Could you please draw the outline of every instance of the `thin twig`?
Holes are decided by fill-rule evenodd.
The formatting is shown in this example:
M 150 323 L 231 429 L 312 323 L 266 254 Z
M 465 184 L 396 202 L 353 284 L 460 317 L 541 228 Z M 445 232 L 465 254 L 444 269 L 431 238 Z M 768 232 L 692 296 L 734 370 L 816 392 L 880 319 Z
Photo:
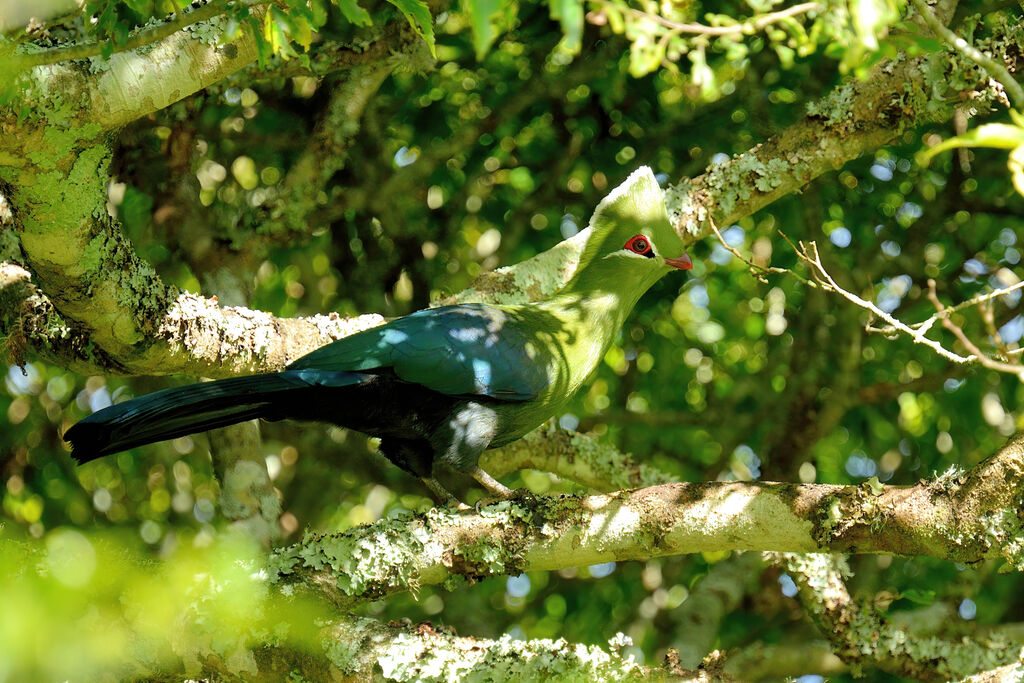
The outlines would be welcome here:
M 943 326 L 953 334 L 969 352 L 973 354 L 975 360 L 983 366 L 993 370 L 1017 375 L 1020 379 L 1024 380 L 1024 366 L 1017 364 L 1011 364 L 998 361 L 987 356 L 971 341 L 959 326 L 954 323 L 944 312 L 944 307 L 938 298 L 936 290 L 936 283 L 934 279 L 928 279 L 928 297 L 939 313 L 939 317 Z
M 814 286 L 814 284 L 794 271 L 783 268 L 771 266 L 763 266 L 755 263 L 741 254 L 738 250 L 729 245 L 724 239 L 713 219 L 709 216 L 707 219 L 709 225 L 723 247 L 737 258 L 748 266 L 752 275 L 762 283 L 767 283 L 763 276 L 767 274 L 786 274 L 791 275 L 797 279 L 805 285 Z
M 943 40 L 962 54 L 982 67 L 992 78 L 1001 83 L 1016 107 L 1024 107 L 1024 88 L 1016 81 L 1003 64 L 986 55 L 941 23 L 924 0 L 912 0 L 915 7 L 927 25 Z
M 940 318 L 970 307 L 976 306 L 1004 296 L 1014 291 L 1024 288 L 1024 280 L 1011 286 L 1001 289 L 994 290 L 977 295 L 956 305 L 945 307 L 940 311 L 923 321 L 911 324 L 911 328 L 924 332 L 931 328 Z M 880 328 L 870 327 L 867 331 L 891 336 L 897 333 L 896 329 L 889 327 Z
M 947 349 L 938 342 L 925 336 L 928 327 L 914 329 L 878 307 L 873 303 L 862 298 L 840 287 L 829 274 L 821 262 L 816 243 L 812 241 L 806 244 L 802 240 L 796 254 L 813 267 L 812 275 L 823 287 L 839 294 L 856 305 L 870 312 L 885 321 L 895 329 L 909 336 L 914 343 L 926 346 L 942 357 L 953 362 L 964 364 L 979 361 L 979 358 L 962 356 Z
M 228 3 L 224 0 L 212 0 L 201 7 L 189 12 L 178 11 L 173 18 L 158 26 L 142 29 L 136 33 L 123 44 L 115 47 L 114 53 L 128 51 L 158 41 L 190 25 L 213 18 L 226 10 Z M 17 68 L 27 68 L 58 63 L 63 61 L 87 58 L 102 55 L 102 47 L 100 43 L 87 43 L 16 56 L 13 60 Z
M 738 34 L 752 34 L 760 31 L 769 25 L 805 13 L 822 10 L 822 5 L 816 2 L 809 2 L 796 5 L 776 12 L 765 14 L 731 26 L 712 26 L 696 23 L 681 23 L 670 20 L 656 14 L 651 14 L 635 8 L 624 8 L 634 16 L 649 20 L 662 26 L 671 29 L 675 32 L 696 35 L 720 36 Z M 612 4 L 602 0 L 597 0 L 598 4 L 606 7 Z M 612 9 L 619 10 L 624 9 L 616 6 Z

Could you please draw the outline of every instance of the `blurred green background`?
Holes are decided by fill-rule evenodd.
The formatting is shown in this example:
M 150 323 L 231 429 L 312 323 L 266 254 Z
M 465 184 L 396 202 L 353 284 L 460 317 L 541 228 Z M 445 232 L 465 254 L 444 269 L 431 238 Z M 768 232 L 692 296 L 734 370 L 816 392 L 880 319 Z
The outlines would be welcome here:
M 545 6 L 521 3 L 516 20 L 479 61 L 466 14 L 452 10 L 436 17 L 437 66 L 429 71 L 399 69 L 383 84 L 366 109 L 357 135 L 306 233 L 267 233 L 261 212 L 305 145 L 345 72 L 322 79 L 232 77 L 119 132 L 110 203 L 136 249 L 166 280 L 186 290 L 214 294 L 220 268 L 240 276 L 249 306 L 283 316 L 323 313 L 403 315 L 465 288 L 481 272 L 529 258 L 584 227 L 595 204 L 638 165 L 649 164 L 664 183 L 695 175 L 785 129 L 842 79 L 852 42 L 760 34 L 707 42 L 701 82 L 692 56 L 635 77 L 629 40 L 597 21 L 586 24 L 578 57 L 565 51 L 563 31 Z M 784 274 L 757 279 L 713 238 L 693 247 L 694 270 L 684 277 L 665 277 L 640 301 L 591 383 L 557 420 L 562 427 L 588 432 L 683 481 L 750 479 L 856 484 L 874 476 L 886 484 L 910 484 L 954 466 L 970 467 L 994 451 L 1018 428 L 1021 385 L 1016 377 L 952 365 L 905 339 L 865 333 L 865 312 Z M 115 455 L 76 469 L 60 436 L 73 422 L 115 401 L 195 378 L 81 377 L 28 356 L 20 367 L 10 358 L 0 397 L 0 475 L 3 512 L 0 572 L 0 680 L 54 680 L 108 670 L 120 652 L 180 618 L 196 566 L 223 578 L 258 565 L 259 550 L 224 532 L 206 437 L 200 434 Z M 910 323 L 933 311 L 924 296 L 927 278 L 935 278 L 942 301 L 951 303 L 1019 281 L 1024 203 L 1009 181 L 1004 151 L 943 154 L 924 170 L 913 161 L 926 135 L 952 136 L 953 124 L 908 131 L 898 144 L 849 164 L 721 232 L 728 243 L 756 260 L 807 274 L 781 235 L 815 241 L 836 280 Z M 452 625 L 463 635 L 559 638 L 603 645 L 619 631 L 633 638 L 625 652 L 652 665 L 694 633 L 688 598 L 728 556 L 698 555 L 493 579 L 450 593 L 435 587 L 363 608 L 366 615 Z M 269 422 L 261 426 L 266 464 L 283 501 L 282 542 L 298 540 L 304 530 L 331 531 L 431 505 L 419 483 L 385 462 L 365 436 L 331 427 Z M 966 567 L 926 558 L 854 557 L 852 589 L 866 596 L 895 593 L 890 612 L 948 603 L 966 628 L 1018 620 L 1024 612 L 1019 576 L 996 574 L 997 563 Z M 821 637 L 803 616 L 776 569 L 743 571 L 741 596 L 708 644 L 742 649 L 753 643 L 798 645 Z M 1007 349 L 1016 350 L 1024 333 L 1019 291 L 993 305 L 993 323 Z M 238 619 L 237 606 L 264 603 L 243 590 L 213 599 L 206 617 L 222 625 Z M 504 483 L 547 494 L 578 490 L 546 474 L 524 470 Z M 958 319 L 970 336 L 991 351 L 994 341 L 979 311 Z M 748 5 L 724 2 L 714 11 L 745 17 Z M 968 28 L 983 35 L 1000 17 L 990 13 Z M 334 9 L 324 35 L 345 25 Z M 155 666 L 173 653 L 149 651 Z M 697 7 L 676 8 L 701 18 Z

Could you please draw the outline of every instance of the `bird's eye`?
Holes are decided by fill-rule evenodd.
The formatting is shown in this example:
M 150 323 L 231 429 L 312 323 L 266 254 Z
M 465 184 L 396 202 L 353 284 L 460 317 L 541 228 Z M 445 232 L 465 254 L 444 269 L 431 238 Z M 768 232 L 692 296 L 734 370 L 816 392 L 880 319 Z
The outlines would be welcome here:
M 654 256 L 651 246 L 648 239 L 641 235 L 636 235 L 626 242 L 624 248 L 643 256 L 650 257 Z

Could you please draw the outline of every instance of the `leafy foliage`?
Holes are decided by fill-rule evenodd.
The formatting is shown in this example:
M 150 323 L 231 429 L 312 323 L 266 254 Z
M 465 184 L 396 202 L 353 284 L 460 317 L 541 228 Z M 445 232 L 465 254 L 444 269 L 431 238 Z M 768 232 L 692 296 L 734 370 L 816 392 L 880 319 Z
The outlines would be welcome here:
M 231 275 L 244 282 L 251 306 L 285 316 L 330 312 L 404 314 L 465 288 L 480 273 L 533 256 L 579 230 L 600 198 L 639 164 L 650 164 L 665 182 L 699 174 L 799 120 L 840 78 L 899 52 L 929 53 L 941 46 L 905 21 L 902 4 L 875 0 L 832 4 L 746 30 L 785 8 L 773 3 L 476 2 L 439 11 L 415 0 L 388 5 L 289 1 L 272 5 L 260 21 L 242 4 L 229 4 L 221 30 L 226 41 L 246 29 L 259 36 L 262 62 L 305 57 L 323 41 L 351 42 L 356 32 L 400 17 L 437 51 L 437 69 L 397 71 L 375 92 L 346 151 L 346 163 L 323 174 L 311 198 L 288 194 L 321 122 L 334 131 L 330 103 L 347 76 L 250 79 L 242 73 L 121 130 L 110 204 L 139 253 L 179 288 L 212 293 Z M 638 305 L 590 384 L 558 419 L 561 425 L 590 432 L 683 480 L 776 479 L 839 484 L 910 484 L 950 467 L 975 465 L 1021 425 L 1022 385 L 1012 376 L 949 364 L 906 340 L 865 332 L 866 314 L 785 274 L 756 278 L 719 243 L 696 244 L 691 276 L 662 280 Z M 60 632 L 60 622 L 113 610 L 119 635 L 181 607 L 178 563 L 207 562 L 230 574 L 231 562 L 210 557 L 226 535 L 206 436 L 196 435 L 72 469 L 59 436 L 68 425 L 113 400 L 166 386 L 167 379 L 83 377 L 32 358 L 23 370 L 10 365 L 0 395 L 4 551 L 0 555 L 0 621 L 3 633 Z M 925 295 L 929 278 L 946 304 L 1019 282 L 1024 199 L 1013 190 L 1002 149 L 1011 149 L 1011 174 L 1020 187 L 1022 123 L 999 115 L 923 153 L 932 164 L 916 163 L 923 143 L 951 136 L 945 125 L 919 130 L 732 225 L 721 226 L 725 242 L 755 261 L 806 273 L 781 234 L 818 243 L 826 264 L 843 285 L 908 321 L 924 320 L 935 311 Z M 449 592 L 434 588 L 364 609 L 383 619 L 427 619 L 483 636 L 557 637 L 603 644 L 620 631 L 633 638 L 627 652 L 650 663 L 695 637 L 692 597 L 733 558 L 711 555 L 540 572 Z M 430 505 L 418 484 L 378 459 L 372 442 L 356 433 L 277 423 L 263 425 L 263 453 L 284 505 L 282 535 L 292 541 L 304 530 L 340 529 Z M 976 605 L 972 619 L 957 617 L 952 629 L 1010 621 L 1023 608 L 1018 576 L 919 558 L 858 558 L 855 588 L 868 597 L 888 595 L 894 615 L 925 605 Z M 715 645 L 801 644 L 819 636 L 780 592 L 777 574 L 752 577 L 737 608 L 719 623 Z M 54 41 L 86 37 L 115 50 L 134 29 L 178 6 L 98 2 L 87 5 L 81 25 L 53 30 Z M 1024 338 L 1020 291 L 954 317 L 988 352 L 1017 354 Z M 83 585 L 30 576 L 27 568 L 88 547 L 106 561 Z M 47 647 L 4 650 L 21 680 L 68 675 Z M 505 481 L 547 495 L 576 489 L 547 474 L 524 470 Z M 160 561 L 172 590 L 160 595 L 145 586 L 136 565 Z M 664 22 L 730 29 L 728 34 L 686 33 Z M 255 599 L 247 588 L 219 594 L 234 607 Z M 141 586 L 137 602 L 112 589 L 118 579 Z M 98 672 L 108 662 L 99 644 L 91 656 Z M 971 20 L 972 32 L 984 37 L 992 22 Z M 281 198 L 302 216 L 287 223 Z M 950 88 L 967 94 L 976 83 L 956 82 Z

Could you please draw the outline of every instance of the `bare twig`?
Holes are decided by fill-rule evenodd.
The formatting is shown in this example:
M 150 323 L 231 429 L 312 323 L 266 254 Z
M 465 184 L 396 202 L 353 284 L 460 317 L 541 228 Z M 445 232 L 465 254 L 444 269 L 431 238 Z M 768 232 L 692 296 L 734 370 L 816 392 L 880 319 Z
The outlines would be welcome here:
M 707 220 L 711 229 L 723 247 L 741 261 L 747 265 L 750 270 L 752 276 L 762 283 L 767 283 L 763 276 L 767 274 L 776 274 L 791 275 L 797 279 L 805 285 L 814 286 L 814 283 L 803 277 L 794 271 L 783 268 L 771 266 L 762 266 L 743 256 L 739 251 L 728 244 L 720 232 L 712 217 L 708 216 Z
M 1003 296 L 1017 290 L 1024 288 L 1024 279 L 1022 281 L 1008 287 L 977 295 L 971 298 L 953 306 L 943 307 L 938 313 L 942 315 L 947 315 Z
M 805 243 L 801 241 L 796 252 L 799 257 L 812 266 L 812 276 L 825 289 L 836 293 L 888 323 L 893 329 L 909 336 L 915 343 L 925 345 L 943 358 L 961 364 L 971 363 L 979 360 L 972 356 L 962 356 L 945 348 L 937 341 L 927 338 L 926 334 L 935 320 L 913 327 L 899 320 L 870 301 L 864 299 L 840 287 L 824 268 L 815 242 Z
M 682 34 L 713 36 L 721 36 L 737 34 L 752 34 L 760 31 L 772 24 L 798 15 L 821 10 L 823 6 L 815 1 L 796 5 L 779 11 L 758 16 L 743 22 L 728 26 L 712 26 L 696 23 L 682 23 L 673 21 L 656 14 L 652 14 L 635 8 L 627 8 L 628 12 L 634 16 L 649 20 L 671 30 L 675 33 Z M 611 3 L 598 0 L 598 4 L 604 7 L 611 6 Z M 617 10 L 622 10 L 617 6 L 613 6 Z
M 798 247 L 794 247 L 798 257 L 812 266 L 812 277 L 821 287 L 838 294 L 886 322 L 889 327 L 875 327 L 869 323 L 866 327 L 867 331 L 895 336 L 899 333 L 909 336 L 914 343 L 925 345 L 943 358 L 959 364 L 977 363 L 992 370 L 1016 375 L 1024 382 L 1024 365 L 999 361 L 983 353 L 949 317 L 953 313 L 968 307 L 984 304 L 1024 286 L 1024 281 L 1007 288 L 981 294 L 954 306 L 944 306 L 938 298 L 934 279 L 928 279 L 928 297 L 936 309 L 936 313 L 922 322 L 908 325 L 872 303 L 840 287 L 823 266 L 815 241 L 805 243 L 801 241 Z M 930 339 L 926 335 L 936 322 L 941 322 L 943 327 L 952 332 L 971 355 L 962 356 L 944 347 L 940 342 Z M 983 313 L 990 332 L 1006 358 L 1017 352 L 1006 348 L 995 329 L 993 317 L 990 310 Z M 792 245 L 791 241 L 783 234 L 784 238 Z
M 1024 380 L 1024 366 L 998 361 L 985 355 L 967 336 L 959 326 L 952 322 L 937 296 L 935 279 L 928 279 L 928 297 L 938 311 L 937 315 L 943 326 L 953 334 L 973 356 L 976 361 L 986 368 L 998 371 L 1017 375 L 1019 379 Z
M 979 65 L 993 78 L 1002 84 L 1010 98 L 1017 107 L 1024 107 L 1024 89 L 1013 77 L 1004 65 L 986 55 L 941 23 L 924 0 L 913 0 L 914 7 L 931 30 L 940 38 L 966 57 Z

